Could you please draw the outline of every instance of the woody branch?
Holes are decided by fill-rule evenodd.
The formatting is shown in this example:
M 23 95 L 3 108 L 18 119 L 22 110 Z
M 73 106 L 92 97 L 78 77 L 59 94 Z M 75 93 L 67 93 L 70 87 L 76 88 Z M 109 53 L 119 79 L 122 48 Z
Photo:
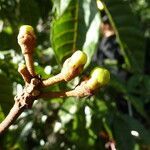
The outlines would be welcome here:
M 36 37 L 34 33 L 34 31 L 32 27 L 28 25 L 27 25 L 20 27 L 20 31 L 18 37 L 18 42 L 20 46 L 25 59 L 26 65 L 20 65 L 18 69 L 18 71 L 22 77 L 25 83 L 25 88 L 24 86 L 23 92 L 16 95 L 14 99 L 15 101 L 14 105 L 5 119 L 1 122 L 0 127 L 0 134 L 2 134 L 8 129 L 10 125 L 12 125 L 25 109 L 31 109 L 33 104 L 34 100 L 42 98 L 46 99 L 48 98 L 49 99 L 57 97 L 62 97 L 60 98 L 73 96 L 76 97 L 83 97 L 91 95 L 100 87 L 104 86 L 109 82 L 110 76 L 108 70 L 101 68 L 96 68 L 92 73 L 90 78 L 85 81 L 84 81 L 74 89 L 69 91 L 65 91 L 51 92 L 51 91 L 44 93 L 42 89 L 48 86 L 50 86 L 56 84 L 56 83 L 65 81 L 67 82 L 71 80 L 82 72 L 87 59 L 87 57 L 85 53 L 81 51 L 77 51 L 69 58 L 64 62 L 62 69 L 60 73 L 54 76 L 47 79 L 42 79 L 37 75 L 36 74 L 34 70 L 33 54 L 35 45 Z

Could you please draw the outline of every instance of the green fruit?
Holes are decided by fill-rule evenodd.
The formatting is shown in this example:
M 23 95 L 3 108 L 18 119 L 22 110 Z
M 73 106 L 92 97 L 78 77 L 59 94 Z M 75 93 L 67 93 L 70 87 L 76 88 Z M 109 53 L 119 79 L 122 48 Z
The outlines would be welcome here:
M 79 50 L 77 51 L 71 56 L 70 61 L 71 66 L 73 66 L 77 67 L 81 65 L 84 65 L 85 64 L 87 60 L 87 57 L 86 53 L 83 52 Z
M 107 69 L 96 67 L 98 68 L 93 69 L 93 71 L 91 73 L 91 79 L 92 77 L 93 81 L 97 81 L 97 84 L 101 85 L 99 86 L 103 86 L 107 85 L 110 79 L 110 74 L 108 70 Z
M 34 31 L 33 27 L 29 25 L 25 25 L 21 26 L 19 30 L 19 34 L 22 35 L 27 34 L 35 32 Z
M 76 76 L 80 74 L 83 70 L 84 64 L 85 64 L 87 60 L 87 56 L 84 52 L 77 50 L 79 51 L 77 51 L 69 58 L 64 62 L 63 67 L 61 71 L 62 75 L 63 74 L 65 82 L 66 81 L 68 81 L 72 79 Z

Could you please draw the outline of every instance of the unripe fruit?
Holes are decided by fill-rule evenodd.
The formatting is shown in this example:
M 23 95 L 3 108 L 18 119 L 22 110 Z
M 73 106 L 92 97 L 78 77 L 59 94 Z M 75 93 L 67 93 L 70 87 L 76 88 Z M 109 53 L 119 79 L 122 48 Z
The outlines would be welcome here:
M 25 25 L 21 26 L 19 30 L 19 34 L 22 35 L 27 34 L 34 33 L 34 30 L 32 26 L 28 25 Z
M 91 73 L 91 77 L 87 83 L 88 87 L 90 87 L 90 89 L 94 89 L 93 90 L 99 87 L 103 87 L 103 86 L 107 85 L 110 79 L 110 74 L 108 70 L 107 69 L 96 67 L 98 68 L 93 69 L 93 71 Z
M 33 53 L 35 45 L 36 38 L 35 35 L 33 27 L 29 25 L 24 25 L 20 27 L 18 37 L 18 42 L 22 50 L 23 55 L 24 54 L 29 53 Z
M 33 61 L 32 54 L 33 56 L 33 52 L 35 47 L 36 37 L 34 33 L 34 28 L 33 30 L 32 26 L 28 25 L 24 25 L 22 26 L 21 26 L 19 31 L 18 38 L 18 43 L 20 46 L 25 59 L 26 65 L 28 70 L 31 75 L 31 76 L 35 76 Z
M 63 74 L 65 82 L 66 81 L 68 81 L 72 79 L 76 76 L 80 74 L 82 71 L 85 64 L 87 60 L 87 55 L 83 52 L 79 50 L 77 51 L 69 58 L 64 62 L 63 67 L 61 73 Z
M 103 86 L 107 85 L 110 79 L 110 74 L 108 70 L 103 68 L 98 68 L 98 67 L 94 69 L 91 74 L 91 78 L 96 78 L 98 82 L 101 86 Z
M 82 51 L 79 50 L 77 51 L 71 56 L 70 60 L 70 64 L 73 66 L 79 67 L 77 66 L 81 65 L 84 65 L 87 61 L 87 57 L 86 53 L 85 53 Z

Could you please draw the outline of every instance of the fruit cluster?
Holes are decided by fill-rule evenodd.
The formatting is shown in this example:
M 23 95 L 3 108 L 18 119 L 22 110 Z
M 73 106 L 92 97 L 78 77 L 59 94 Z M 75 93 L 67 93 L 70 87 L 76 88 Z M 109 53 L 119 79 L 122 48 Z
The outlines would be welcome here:
M 23 78 L 25 82 L 26 83 L 30 83 L 31 79 L 36 77 L 37 76 L 34 70 L 33 60 L 32 55 L 34 51 L 36 37 L 35 36 L 34 31 L 32 27 L 28 25 L 23 25 L 20 29 L 18 37 L 18 42 L 22 50 L 22 52 L 25 58 L 26 66 L 24 65 L 18 69 Z M 77 86 L 74 90 L 68 91 L 63 93 L 63 92 L 52 94 L 52 92 L 48 93 L 43 93 L 39 96 L 41 97 L 52 97 L 52 95 L 64 97 L 65 96 L 77 96 L 82 97 L 88 95 L 89 95 L 98 88 L 107 85 L 110 79 L 110 74 L 108 70 L 103 68 L 97 67 L 91 72 L 91 73 L 90 77 L 86 80 L 81 82 L 81 84 Z M 78 50 L 73 53 L 73 54 L 70 58 L 66 59 L 62 67 L 62 69 L 60 73 L 47 79 L 42 80 L 41 87 L 44 87 L 52 85 L 59 82 L 65 81 L 69 81 L 80 74 L 83 70 L 87 60 L 87 54 L 82 51 Z
M 68 97 L 73 96 L 77 97 L 81 97 L 88 96 L 92 94 L 100 87 L 107 85 L 110 79 L 110 76 L 109 71 L 103 68 L 95 68 L 91 73 L 90 77 L 87 79 L 81 82 L 75 89 L 67 91 L 63 91 L 53 92 L 55 91 L 43 92 L 42 88 L 56 84 L 56 83 L 66 81 L 66 82 L 71 80 L 75 77 L 79 75 L 83 70 L 87 60 L 87 57 L 85 53 L 79 50 L 75 52 L 72 56 L 65 61 L 62 67 L 62 69 L 60 73 L 51 77 L 47 79 L 41 79 L 36 73 L 34 69 L 33 53 L 34 51 L 36 41 L 36 37 L 34 31 L 32 27 L 28 25 L 23 25 L 20 29 L 18 37 L 18 42 L 21 48 L 22 52 L 24 56 L 26 65 L 22 64 L 23 65 L 19 65 L 18 71 L 21 75 L 24 80 L 25 84 L 25 86 L 22 92 L 15 96 L 15 101 L 14 105 L 5 119 L 1 122 L 0 127 L 0 134 L 3 134 L 14 121 L 19 117 L 22 112 L 26 109 L 32 108 L 32 103 L 33 105 L 34 100 L 42 98 L 47 99 L 45 98 Z

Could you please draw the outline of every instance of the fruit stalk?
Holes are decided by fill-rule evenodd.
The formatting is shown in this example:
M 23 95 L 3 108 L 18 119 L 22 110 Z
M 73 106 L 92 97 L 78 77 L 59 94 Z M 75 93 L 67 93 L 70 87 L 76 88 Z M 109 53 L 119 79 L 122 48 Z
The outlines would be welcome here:
M 18 71 L 21 75 L 25 82 L 26 83 L 30 83 L 32 77 L 31 76 L 28 70 L 27 71 L 27 67 L 23 64 L 20 64 L 18 68 Z

